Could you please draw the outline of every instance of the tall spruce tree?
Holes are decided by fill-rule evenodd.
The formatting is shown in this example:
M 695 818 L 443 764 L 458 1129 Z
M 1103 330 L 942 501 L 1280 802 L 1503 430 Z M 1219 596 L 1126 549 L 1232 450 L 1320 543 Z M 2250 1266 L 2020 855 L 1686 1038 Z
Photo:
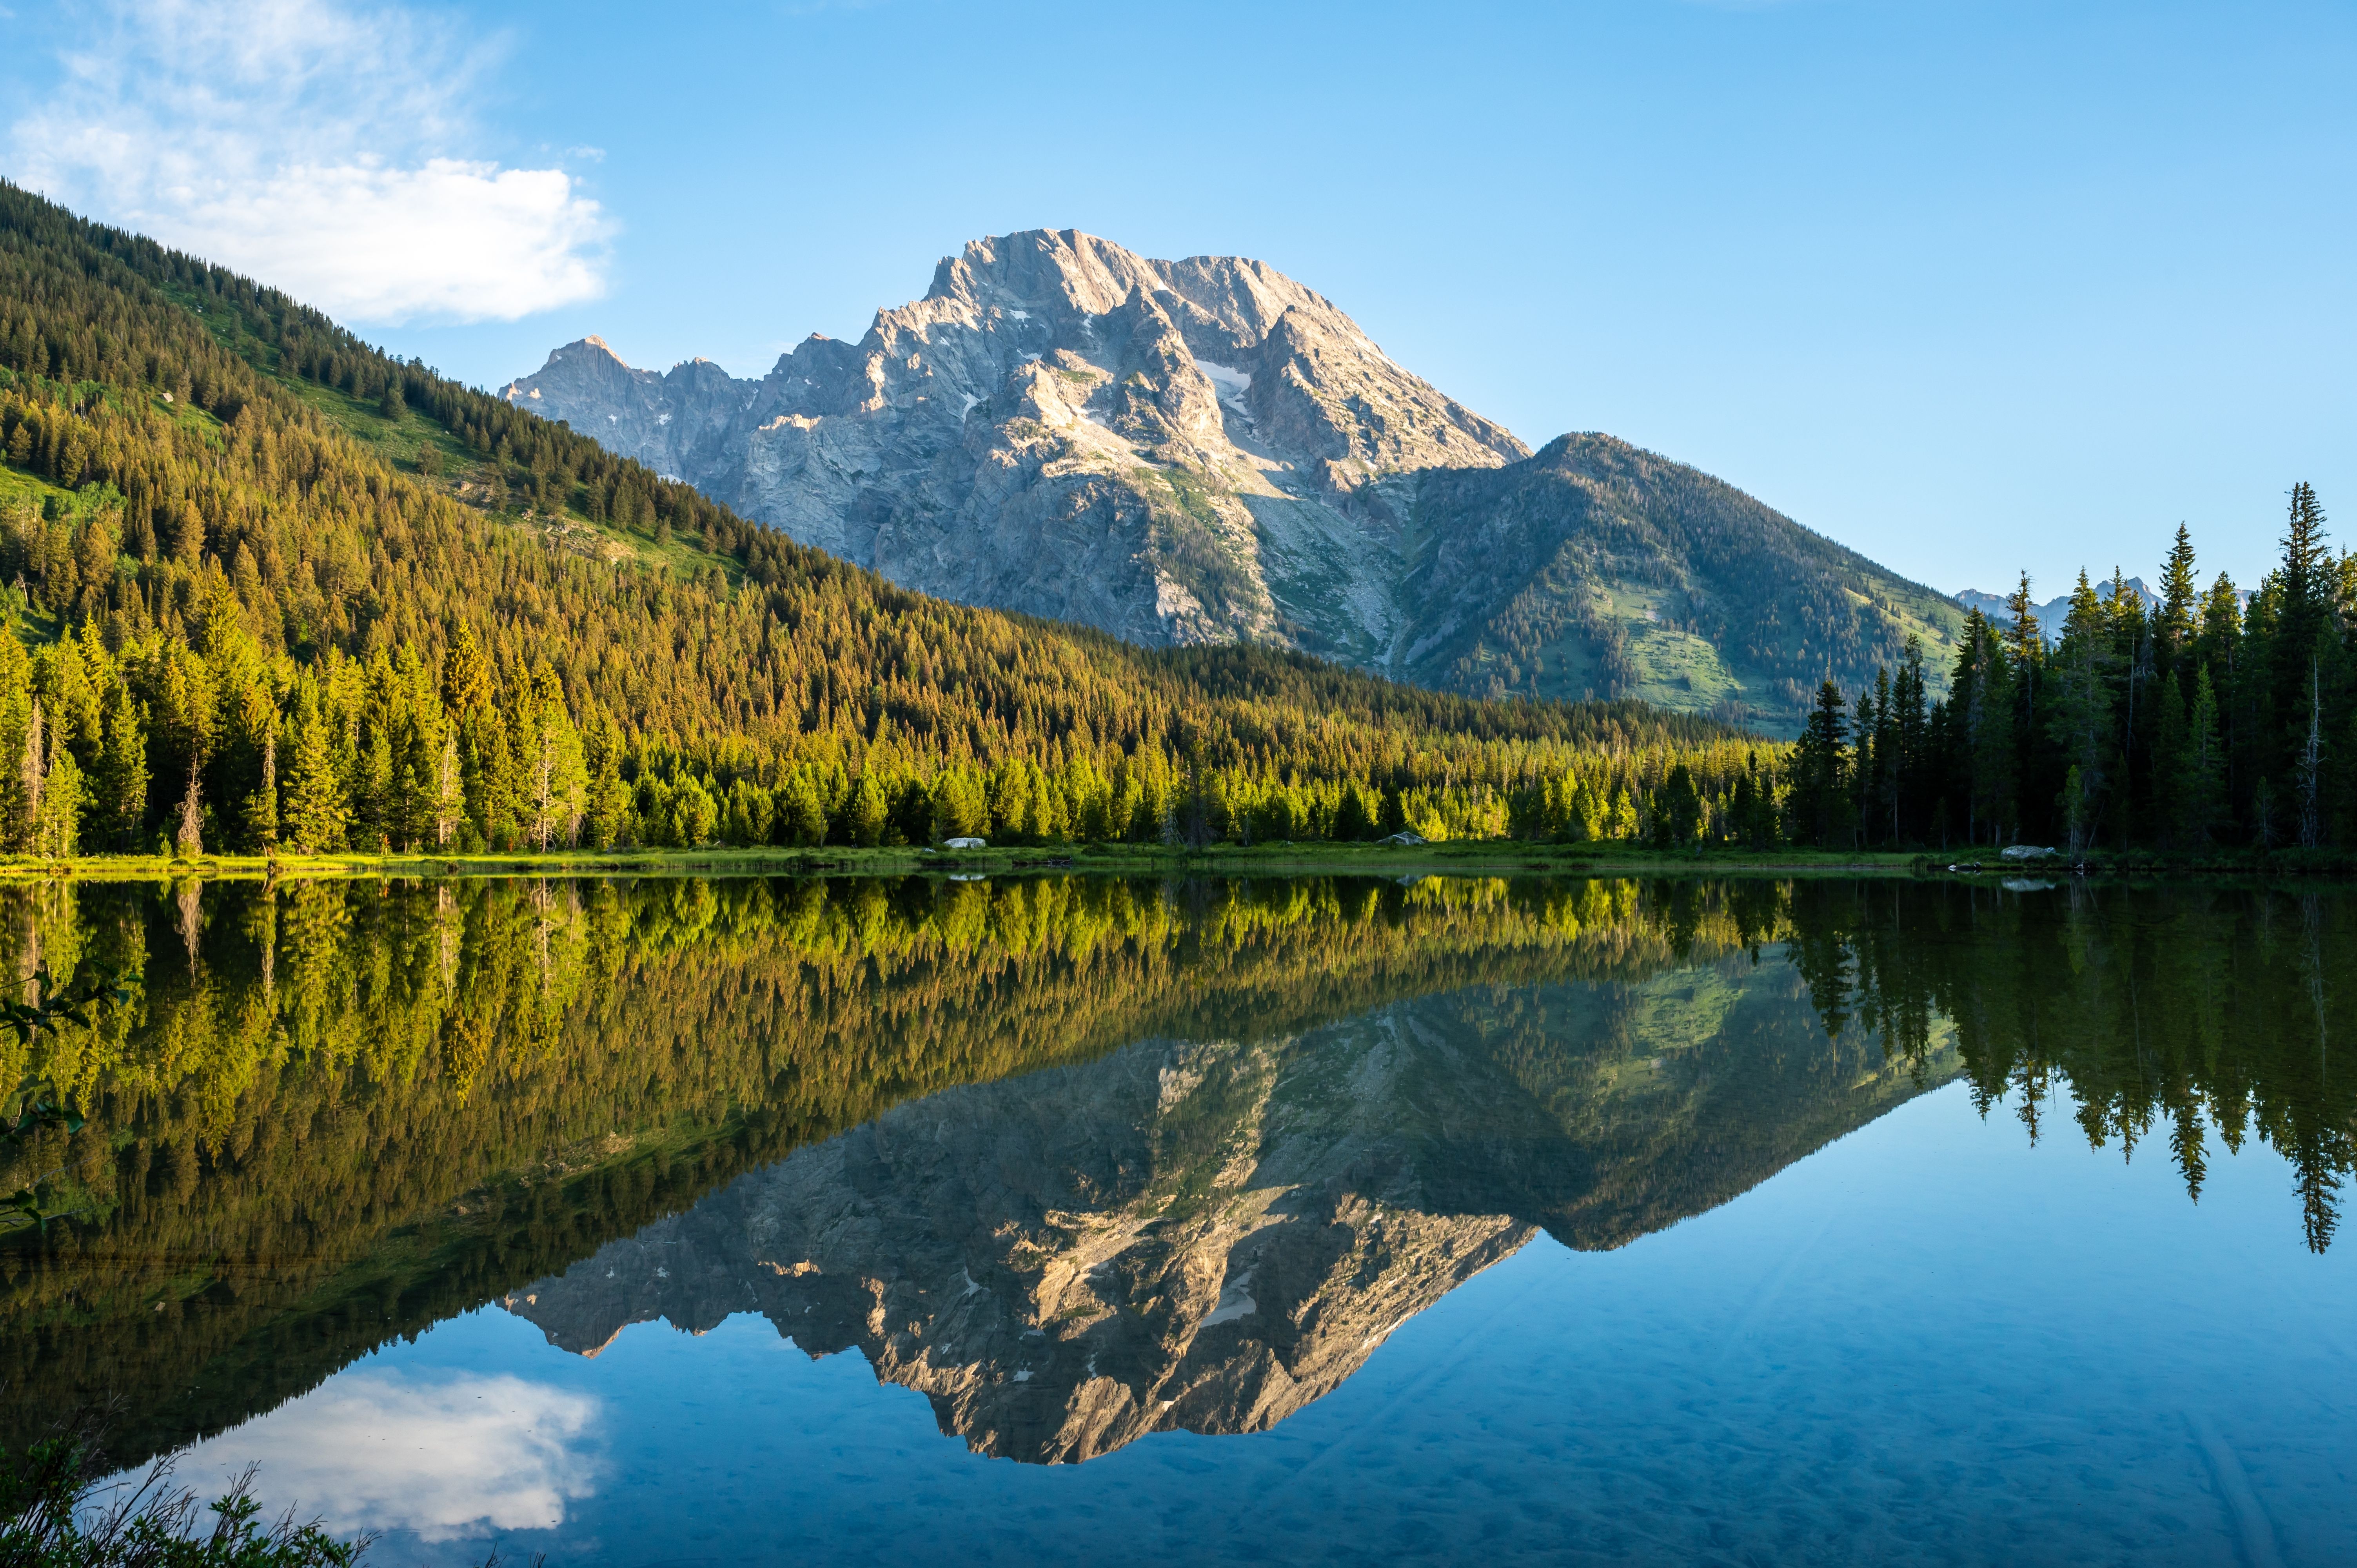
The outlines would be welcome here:
M 291 728 L 294 744 L 294 757 L 285 810 L 284 830 L 298 853 L 331 853 L 343 848 L 349 816 L 346 793 L 337 773 L 328 722 L 320 711 L 317 685 L 307 674 L 298 686 Z
M 2191 643 L 2199 627 L 2200 590 L 2194 577 L 2195 553 L 2188 528 L 2181 522 L 2160 571 L 2160 591 L 2153 628 L 2158 669 L 2167 671 Z
M 1791 803 L 1794 817 L 1792 838 L 1825 848 L 1846 840 L 1847 824 L 1846 773 L 1848 725 L 1841 692 L 1831 680 L 1822 682 L 1811 715 L 1794 751 Z

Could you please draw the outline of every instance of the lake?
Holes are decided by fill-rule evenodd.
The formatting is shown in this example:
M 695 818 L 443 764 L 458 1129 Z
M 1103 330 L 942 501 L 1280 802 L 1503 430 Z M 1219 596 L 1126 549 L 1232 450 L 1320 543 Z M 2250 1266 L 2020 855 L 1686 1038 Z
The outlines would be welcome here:
M 0 888 L 0 934 L 19 971 L 136 972 L 136 996 L 34 1061 L 91 1113 L 0 1158 L 0 1192 L 36 1183 L 46 1221 L 0 1237 L 0 1445 L 109 1404 L 108 1455 L 129 1471 L 167 1455 L 199 1487 L 256 1464 L 264 1500 L 378 1537 L 370 1563 L 715 1562 L 2349 1563 L 2357 1548 L 2357 1242 L 2335 1238 L 2357 1149 L 2357 898 L 2335 889 L 1860 881 L 1305 878 L 1171 882 L 1057 877 L 51 885 Z

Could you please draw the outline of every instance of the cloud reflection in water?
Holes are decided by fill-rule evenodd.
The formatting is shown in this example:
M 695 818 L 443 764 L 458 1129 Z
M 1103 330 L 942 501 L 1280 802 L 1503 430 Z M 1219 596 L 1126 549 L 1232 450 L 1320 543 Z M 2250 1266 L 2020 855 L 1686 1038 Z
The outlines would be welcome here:
M 425 1379 L 372 1369 L 342 1376 L 260 1418 L 199 1445 L 182 1468 L 188 1476 L 257 1463 L 271 1504 L 317 1515 L 336 1532 L 404 1530 L 431 1542 L 472 1534 L 484 1523 L 496 1530 L 540 1529 L 562 1523 L 567 1500 L 591 1497 L 601 1467 L 594 1445 L 598 1402 L 588 1396 L 506 1375 Z

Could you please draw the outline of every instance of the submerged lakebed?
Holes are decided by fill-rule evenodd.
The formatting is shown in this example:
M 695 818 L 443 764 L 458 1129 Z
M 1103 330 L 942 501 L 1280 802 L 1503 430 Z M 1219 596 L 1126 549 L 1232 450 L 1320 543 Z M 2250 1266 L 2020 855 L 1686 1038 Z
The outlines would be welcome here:
M 37 1181 L 48 1224 L 0 1237 L 0 1444 L 16 1447 L 70 1412 L 113 1402 L 108 1452 L 134 1470 L 168 1454 L 198 1487 L 258 1463 L 260 1497 L 379 1537 L 369 1563 L 458 1563 L 540 1552 L 554 1564 L 896 1556 L 915 1562 L 1267 1561 L 2324 1563 L 2357 1560 L 2357 1265 L 2337 1236 L 2355 1149 L 2357 894 L 1861 880 L 899 878 L 63 885 L 0 888 L 0 920 L 23 970 L 137 972 L 136 1001 L 62 1038 L 46 1069 L 91 1115 L 13 1155 L 0 1189 Z

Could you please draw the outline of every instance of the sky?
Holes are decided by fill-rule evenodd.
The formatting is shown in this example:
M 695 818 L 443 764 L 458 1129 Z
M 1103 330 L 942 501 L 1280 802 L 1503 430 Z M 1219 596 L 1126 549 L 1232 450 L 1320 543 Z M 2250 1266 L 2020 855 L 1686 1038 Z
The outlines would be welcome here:
M 538 368 L 551 348 L 595 332 L 631 363 L 660 369 L 698 354 L 751 376 L 811 331 L 856 339 L 877 310 L 922 295 L 938 258 L 986 233 L 1073 226 L 1156 257 L 1237 252 L 1267 261 L 1346 309 L 1394 360 L 1536 446 L 1566 430 L 1602 430 L 1710 472 L 1905 575 L 1943 588 L 2003 589 L 2027 569 L 2041 599 L 2115 566 L 2150 580 L 2178 523 L 2190 525 L 2202 569 L 2250 584 L 2271 564 L 2295 479 L 2357 511 L 2357 456 L 2351 448 L 2357 7 L 2319 5 L 1942 4 L 1940 0 L 1634 0 L 1599 5 L 966 4 L 566 5 L 0 0 L 0 176 L 285 287 L 395 351 L 489 388 Z

